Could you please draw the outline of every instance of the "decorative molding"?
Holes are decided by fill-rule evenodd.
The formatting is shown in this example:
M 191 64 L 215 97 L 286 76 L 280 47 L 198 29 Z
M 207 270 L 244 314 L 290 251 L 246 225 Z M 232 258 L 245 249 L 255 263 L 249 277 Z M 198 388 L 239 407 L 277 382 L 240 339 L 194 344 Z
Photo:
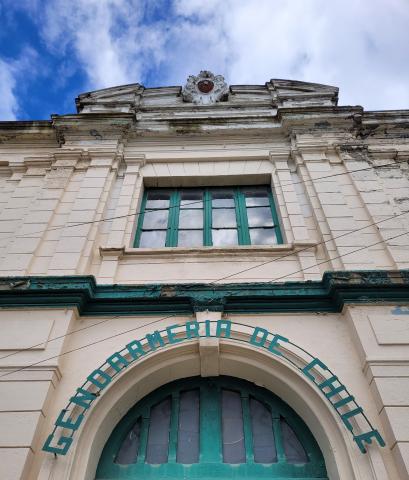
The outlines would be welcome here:
M 227 314 L 238 313 L 283 312 L 341 312 L 345 304 L 409 304 L 409 270 L 382 271 L 371 270 L 367 271 L 341 271 L 325 273 L 321 281 L 291 282 L 278 283 L 198 284 L 98 285 L 93 276 L 43 276 L 0 277 L 0 308 L 77 308 L 80 314 L 85 316 L 100 315 L 137 315 L 174 313 L 179 314 L 188 314 L 199 311 L 222 311 Z
M 215 75 L 211 72 L 206 70 L 201 72 L 196 76 L 190 75 L 182 91 L 183 100 L 186 102 L 190 102 L 199 105 L 208 105 L 213 104 L 222 100 L 224 96 L 228 94 L 228 87 L 222 75 Z
M 99 246 L 100 257 L 110 256 L 127 257 L 153 257 L 170 258 L 174 259 L 182 255 L 185 257 L 194 257 L 198 256 L 203 257 L 228 257 L 243 255 L 247 258 L 250 256 L 271 256 L 280 255 L 284 252 L 292 252 L 297 255 L 299 249 L 304 249 L 310 247 L 308 251 L 315 250 L 316 245 L 316 241 L 299 241 L 285 244 L 279 244 L 271 246 L 259 246 L 243 245 L 224 247 L 174 247 L 152 248 L 128 248 L 122 245 L 112 246 Z

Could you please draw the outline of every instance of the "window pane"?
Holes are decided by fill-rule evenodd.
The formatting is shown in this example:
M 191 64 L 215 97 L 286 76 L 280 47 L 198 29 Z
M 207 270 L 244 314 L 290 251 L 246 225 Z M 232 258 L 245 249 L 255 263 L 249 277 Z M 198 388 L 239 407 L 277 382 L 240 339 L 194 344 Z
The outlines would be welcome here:
M 169 190 L 164 190 L 162 191 L 149 191 L 147 196 L 146 209 L 159 208 L 168 208 L 169 206 L 170 192 Z
M 268 191 L 266 187 L 255 187 L 251 189 L 245 189 L 244 191 L 246 199 L 246 206 L 250 207 L 253 206 L 269 206 L 270 204 L 269 198 Z
M 253 228 L 248 232 L 250 232 L 251 244 L 254 245 L 264 245 L 277 244 L 277 240 L 275 230 L 274 228 Z
M 236 228 L 236 216 L 235 209 L 216 209 L 212 211 L 212 226 L 215 228 L 224 228 L 231 227 Z
M 152 464 L 158 464 L 167 463 L 168 459 L 169 432 L 171 412 L 171 398 L 169 397 L 151 408 L 149 430 L 146 457 L 146 462 Z
M 227 207 L 234 207 L 234 193 L 232 189 L 221 189 L 219 190 L 215 190 L 211 192 L 212 200 L 212 207 L 216 208 Z
M 168 216 L 168 210 L 158 210 L 156 211 L 149 211 L 145 212 L 144 216 L 143 225 L 143 229 L 167 228 Z
M 274 225 L 272 217 L 272 213 L 270 207 L 256 207 L 254 208 L 248 208 L 247 211 L 248 221 L 249 227 L 266 226 L 272 226 Z
M 284 448 L 285 455 L 288 463 L 307 463 L 309 460 L 307 455 L 302 445 L 297 437 L 295 433 L 282 416 L 280 419 Z
M 203 230 L 179 230 L 178 235 L 178 246 L 202 246 L 203 244 Z
M 156 231 L 143 231 L 140 238 L 139 247 L 144 248 L 150 248 L 165 247 L 166 241 L 166 230 L 158 230 Z
M 115 463 L 124 465 L 136 463 L 139 447 L 140 442 L 141 424 L 141 417 L 139 417 L 133 428 L 130 430 L 123 441 L 115 459 Z
M 232 464 L 243 463 L 246 461 L 245 454 L 242 409 L 240 393 L 226 390 L 222 390 L 222 422 L 223 444 L 223 462 Z
M 202 200 L 203 196 L 203 190 L 181 190 L 181 197 L 180 206 L 182 209 L 185 208 L 193 209 L 197 208 L 201 209 L 203 208 L 203 204 Z
M 177 462 L 187 464 L 197 463 L 199 460 L 199 390 L 191 390 L 193 391 L 182 392 L 180 395 L 179 420 L 178 433 L 177 456 Z
M 203 210 L 181 210 L 179 217 L 179 228 L 203 228 Z
M 271 412 L 265 405 L 251 397 L 250 400 L 250 410 L 252 430 L 253 440 L 254 461 L 257 463 L 272 463 L 277 461 L 277 459 L 273 429 Z
M 219 246 L 238 245 L 238 239 L 237 230 L 233 229 L 212 229 L 212 242 L 213 246 Z

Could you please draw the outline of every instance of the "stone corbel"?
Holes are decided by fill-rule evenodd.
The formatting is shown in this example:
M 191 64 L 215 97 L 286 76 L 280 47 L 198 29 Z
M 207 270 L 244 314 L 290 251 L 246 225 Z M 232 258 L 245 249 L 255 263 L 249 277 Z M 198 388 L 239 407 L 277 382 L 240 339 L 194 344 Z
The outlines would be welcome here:
M 286 149 L 281 149 L 283 150 L 274 150 L 269 152 L 269 158 L 270 162 L 274 165 L 276 171 L 280 170 L 284 170 L 286 171 L 289 169 L 288 162 L 290 156 L 290 152 Z
M 397 163 L 397 149 L 387 145 L 385 149 L 380 146 L 375 146 L 368 145 L 367 149 L 368 153 L 368 157 L 373 161 L 373 165 L 376 166 L 388 164 L 392 166 Z
M 307 163 L 316 162 L 323 162 L 328 161 L 327 153 L 328 149 L 327 144 L 310 145 L 304 144 L 305 145 L 300 144 L 296 145 L 304 163 L 309 162 Z
M 87 151 L 90 162 L 89 166 L 95 168 L 104 168 L 108 167 L 114 170 L 118 165 L 118 161 L 117 154 L 116 150 L 93 149 L 89 149 Z
M 110 257 L 111 259 L 115 259 L 119 260 L 124 254 L 125 250 L 125 246 L 117 247 L 110 247 L 100 246 L 99 249 L 100 256 L 101 258 Z
M 126 174 L 136 174 L 138 177 L 140 174 L 140 169 L 144 167 L 146 164 L 146 158 L 145 154 L 127 154 L 125 155 L 124 156 L 124 162 L 126 166 Z
M 293 166 L 293 168 L 291 168 L 291 172 L 294 173 L 296 172 L 299 166 L 304 164 L 304 160 L 300 152 L 297 147 L 291 147 L 290 156 L 290 167 Z
M 34 156 L 26 157 L 23 162 L 26 169 L 25 176 L 43 177 L 50 168 L 52 163 L 52 155 L 46 154 L 42 156 Z
M 87 161 L 86 155 L 82 149 L 61 149 L 56 152 L 53 155 L 51 167 L 52 169 L 61 168 L 77 168 L 81 162 Z
M 409 164 L 409 151 L 397 151 L 396 154 L 396 159 L 398 163 L 402 164 L 407 163 L 405 164 Z

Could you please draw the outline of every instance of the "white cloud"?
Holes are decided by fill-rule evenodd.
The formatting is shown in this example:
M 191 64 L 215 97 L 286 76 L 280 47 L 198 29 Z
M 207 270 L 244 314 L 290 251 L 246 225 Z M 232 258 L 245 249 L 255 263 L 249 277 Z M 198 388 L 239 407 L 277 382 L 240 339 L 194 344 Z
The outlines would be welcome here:
M 44 21 L 40 24 L 43 37 L 53 52 L 59 55 L 76 56 L 87 74 L 90 86 L 94 88 L 100 88 L 127 83 L 136 82 L 143 77 L 144 71 L 152 64 L 156 64 L 162 60 L 164 49 L 162 31 L 165 25 L 148 26 L 143 23 L 145 13 L 149 6 L 144 1 L 108 0 L 73 0 L 69 2 L 62 0 L 56 0 L 46 6 Z
M 19 107 L 18 106 L 18 102 L 15 93 L 14 93 L 16 82 L 15 76 L 13 70 L 13 66 L 0 58 L 0 96 L 1 100 L 0 105 L 0 121 L 12 120 L 16 120 Z
M 407 46 L 409 42 L 409 8 L 406 0 L 343 1 L 339 0 L 294 0 L 290 2 L 281 0 L 230 0 L 206 2 L 207 8 L 201 14 L 201 0 L 177 0 L 178 10 L 189 15 L 198 15 L 201 26 L 213 26 L 213 34 L 217 31 L 219 35 L 219 43 L 227 53 L 225 74 L 232 83 L 262 83 L 271 78 L 288 78 L 335 85 L 340 87 L 341 104 L 362 104 L 369 109 L 409 108 L 409 64 L 407 60 Z M 211 57 L 213 51 L 204 57 Z
M 87 75 L 90 89 L 144 81 L 154 72 L 157 85 L 183 84 L 187 76 L 202 69 L 210 69 L 225 76 L 232 84 L 249 83 L 261 84 L 272 78 L 288 78 L 335 85 L 340 87 L 341 104 L 362 104 L 367 109 L 409 108 L 409 64 L 406 50 L 409 43 L 409 9 L 406 0 L 301 0 L 176 0 L 172 2 L 141 0 L 56 0 L 45 5 L 40 2 L 37 15 L 44 40 L 56 55 L 66 55 L 77 58 Z M 151 14 L 155 8 L 163 10 L 160 19 Z
M 21 112 L 17 90 L 19 83 L 23 80 L 29 71 L 32 78 L 36 75 L 35 71 L 32 67 L 36 61 L 37 56 L 34 50 L 27 47 L 17 59 L 8 59 L 0 58 L 0 121 L 8 121 L 16 120 Z

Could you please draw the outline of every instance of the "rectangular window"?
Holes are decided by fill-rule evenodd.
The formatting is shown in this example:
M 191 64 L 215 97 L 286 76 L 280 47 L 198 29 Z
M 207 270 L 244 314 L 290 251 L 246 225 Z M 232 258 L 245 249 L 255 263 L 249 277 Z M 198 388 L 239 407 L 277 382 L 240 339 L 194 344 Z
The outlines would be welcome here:
M 134 246 L 145 248 L 177 247 L 248 245 L 270 245 L 282 243 L 282 238 L 270 187 L 266 186 L 251 186 L 247 187 L 232 187 L 184 188 L 176 189 L 158 188 L 146 189 L 142 203 Z

